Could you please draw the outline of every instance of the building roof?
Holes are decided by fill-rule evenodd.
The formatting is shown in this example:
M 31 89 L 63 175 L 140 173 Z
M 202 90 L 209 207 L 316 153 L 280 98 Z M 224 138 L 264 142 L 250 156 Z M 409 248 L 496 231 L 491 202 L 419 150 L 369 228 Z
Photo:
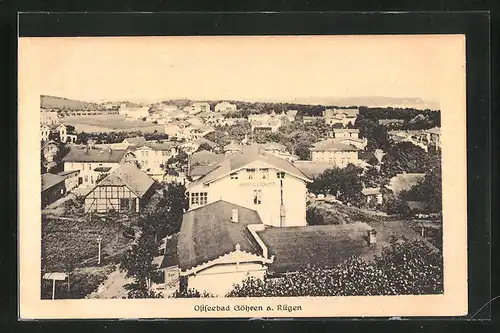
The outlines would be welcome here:
M 177 266 L 179 265 L 178 251 L 177 253 L 179 234 L 179 233 L 177 233 L 166 239 L 165 253 L 162 261 L 160 265 L 159 264 L 159 268 L 164 268 L 168 267 Z
M 195 143 L 199 145 L 206 144 L 213 148 L 217 146 L 217 144 L 212 141 L 207 139 L 203 137 L 202 137 L 192 141 Z
M 283 228 L 269 227 L 258 234 L 269 250 L 269 254 L 275 256 L 274 262 L 269 265 L 269 272 L 276 273 L 295 272 L 309 264 L 331 267 L 336 265 L 344 261 L 353 255 L 359 255 L 370 250 L 365 238 L 367 231 L 372 229 L 368 224 L 360 222 L 355 223 L 334 225 L 322 225 L 298 227 L 289 227 Z
M 384 124 L 382 125 L 386 124 L 385 125 L 393 123 L 404 123 L 404 119 L 379 119 L 378 122 L 380 124 Z
M 436 127 L 429 129 L 425 131 L 425 132 L 433 134 L 439 134 L 437 135 L 441 134 L 441 130 L 440 127 Z
M 125 142 L 126 142 L 132 145 L 142 145 L 146 143 L 148 141 L 142 136 L 138 136 L 136 137 L 132 137 L 126 138 L 122 141 Z
M 48 173 L 46 173 L 41 175 L 41 192 L 43 192 L 47 190 L 64 181 L 67 178 L 64 176 Z
M 425 177 L 425 173 L 405 173 L 399 174 L 390 179 L 389 185 L 387 187 L 392 190 L 395 195 L 397 195 L 403 190 L 407 190 L 416 185 L 419 181 Z
M 68 178 L 64 176 L 67 176 L 75 173 L 79 173 L 81 171 L 79 170 L 72 170 L 68 171 L 62 171 L 57 174 L 57 175 L 65 177 L 66 178 Z
M 216 259 L 235 250 L 236 244 L 240 245 L 242 251 L 248 252 L 253 254 L 262 255 L 261 250 L 258 244 L 247 229 L 247 225 L 252 224 L 262 224 L 259 214 L 255 211 L 232 203 L 220 200 L 186 212 L 184 215 L 177 246 L 179 265 L 182 270 L 186 270 Z M 238 223 L 231 222 L 232 210 L 238 208 Z
M 244 146 L 243 150 L 227 155 L 223 159 L 213 164 L 211 169 L 201 178 L 190 185 L 202 183 L 206 184 L 229 174 L 244 167 L 253 162 L 261 162 L 270 165 L 276 169 L 304 180 L 310 181 L 309 177 L 306 175 L 290 162 L 273 154 L 264 151 L 258 147 L 250 146 Z
M 356 147 L 352 145 L 338 142 L 338 140 L 331 139 L 328 139 L 315 143 L 311 149 L 311 150 L 316 151 L 357 151 L 360 150 Z
M 334 128 L 333 131 L 335 133 L 359 133 L 359 129 L 340 128 Z
M 280 143 L 274 142 L 267 142 L 263 144 L 262 143 L 262 147 L 266 150 L 285 150 L 287 149 L 286 146 Z
M 179 144 L 178 142 L 168 141 L 146 141 L 146 143 L 138 146 L 137 149 L 142 149 L 140 148 L 146 147 L 156 151 L 167 151 L 178 146 Z
M 334 167 L 333 165 L 327 162 L 315 162 L 302 160 L 298 160 L 293 162 L 294 165 L 305 174 L 310 178 L 314 178 L 318 176 L 324 172 L 326 170 Z
M 140 198 L 150 189 L 154 182 L 155 181 L 145 173 L 140 170 L 134 165 L 130 163 L 126 163 L 121 165 L 96 185 L 96 187 L 109 186 L 120 186 L 124 185 Z
M 374 153 L 375 152 L 363 151 L 359 151 L 358 154 L 358 159 L 359 159 L 371 165 L 374 165 L 378 164 L 379 161 Z
M 98 162 L 119 163 L 122 159 L 125 154 L 126 154 L 127 150 L 123 149 L 110 149 L 112 150 L 104 149 L 87 149 L 83 148 L 71 147 L 70 152 L 61 160 L 64 162 Z

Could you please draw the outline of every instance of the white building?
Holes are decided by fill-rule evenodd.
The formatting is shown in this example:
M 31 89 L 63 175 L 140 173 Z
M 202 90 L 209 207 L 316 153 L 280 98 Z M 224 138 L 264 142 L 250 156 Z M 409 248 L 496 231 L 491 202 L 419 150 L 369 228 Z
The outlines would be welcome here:
M 40 124 L 43 125 L 58 125 L 59 123 L 59 119 L 57 111 L 50 110 L 42 110 L 40 113 Z
M 308 123 L 313 122 L 319 119 L 324 119 L 325 123 L 329 125 L 342 124 L 343 127 L 345 127 L 349 124 L 354 125 L 356 120 L 359 113 L 359 109 L 327 109 L 323 111 L 322 117 L 312 116 L 303 116 L 303 123 Z
M 99 149 L 91 149 L 87 147 L 83 148 L 72 147 L 70 151 L 62 160 L 64 164 L 64 172 L 79 170 L 78 181 L 78 186 L 87 187 L 95 185 L 98 178 L 101 174 L 106 174 L 117 168 L 122 163 L 126 162 L 129 158 L 126 156 L 127 150 Z
M 140 169 L 152 178 L 159 181 L 163 180 L 165 173 L 165 166 L 170 158 L 176 156 L 178 153 L 178 143 L 172 142 L 162 142 L 148 141 L 134 149 L 133 153 L 139 165 Z
M 242 151 L 228 155 L 223 159 L 215 163 L 212 168 L 207 168 L 207 173 L 197 180 L 188 185 L 188 190 L 190 209 L 205 205 L 218 200 L 225 200 L 257 211 L 264 224 L 278 227 L 306 225 L 306 183 L 312 181 L 290 162 L 256 147 L 246 147 Z
M 196 103 L 192 103 L 192 105 L 185 108 L 186 111 L 190 114 L 197 114 L 203 112 L 209 112 L 210 110 L 210 106 L 208 103 L 204 102 L 194 102 Z
M 46 141 L 49 139 L 49 135 L 54 132 L 58 133 L 60 141 L 64 143 L 68 142 L 69 143 L 75 143 L 77 138 L 77 135 L 73 133 L 69 133 L 67 126 L 63 124 L 51 124 L 49 125 L 42 125 L 41 128 L 40 133 L 41 141 Z
M 234 104 L 227 102 L 221 102 L 217 104 L 216 104 L 214 108 L 214 111 L 220 113 L 228 113 L 237 111 L 237 106 Z
M 315 143 L 311 149 L 311 160 L 314 162 L 326 162 L 338 167 L 346 167 L 350 163 L 355 165 L 359 165 L 358 154 L 359 148 L 349 144 L 341 143 L 334 139 L 329 139 Z

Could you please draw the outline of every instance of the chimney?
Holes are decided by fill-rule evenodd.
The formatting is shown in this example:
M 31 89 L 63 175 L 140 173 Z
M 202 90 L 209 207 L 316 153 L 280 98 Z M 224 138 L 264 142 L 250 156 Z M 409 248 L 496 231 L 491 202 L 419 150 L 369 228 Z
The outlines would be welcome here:
M 368 245 L 370 246 L 376 244 L 377 240 L 376 236 L 377 234 L 376 230 L 372 229 L 371 229 L 367 231 L 367 237 Z
M 236 223 L 238 223 L 239 219 L 238 209 L 232 209 L 232 211 L 231 222 Z

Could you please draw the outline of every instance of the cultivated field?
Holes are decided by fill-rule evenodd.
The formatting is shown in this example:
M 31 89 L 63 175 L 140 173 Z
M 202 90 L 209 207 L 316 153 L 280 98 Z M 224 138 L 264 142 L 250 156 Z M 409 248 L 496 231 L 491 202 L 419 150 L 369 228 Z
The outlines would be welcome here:
M 122 115 L 105 115 L 101 116 L 71 116 L 65 117 L 60 121 L 64 124 L 75 126 L 75 130 L 78 132 L 100 132 L 123 131 L 132 131 L 153 132 L 155 131 L 160 132 L 164 132 L 164 125 L 159 125 L 149 121 L 135 120 L 124 120 L 127 118 Z

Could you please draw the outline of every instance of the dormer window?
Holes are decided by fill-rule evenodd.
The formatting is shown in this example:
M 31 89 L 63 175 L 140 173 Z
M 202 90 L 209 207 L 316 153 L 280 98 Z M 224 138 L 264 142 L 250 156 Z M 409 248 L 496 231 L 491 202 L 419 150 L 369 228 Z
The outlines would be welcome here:
M 255 169 L 247 169 L 248 177 L 248 179 L 254 179 L 255 173 Z
M 285 173 L 283 172 L 277 172 L 277 178 L 280 179 L 284 179 L 285 177 Z
M 238 173 L 231 173 L 230 176 L 231 179 L 238 179 Z
M 262 179 L 268 179 L 269 177 L 269 169 L 265 168 L 266 169 L 261 169 L 262 175 Z

